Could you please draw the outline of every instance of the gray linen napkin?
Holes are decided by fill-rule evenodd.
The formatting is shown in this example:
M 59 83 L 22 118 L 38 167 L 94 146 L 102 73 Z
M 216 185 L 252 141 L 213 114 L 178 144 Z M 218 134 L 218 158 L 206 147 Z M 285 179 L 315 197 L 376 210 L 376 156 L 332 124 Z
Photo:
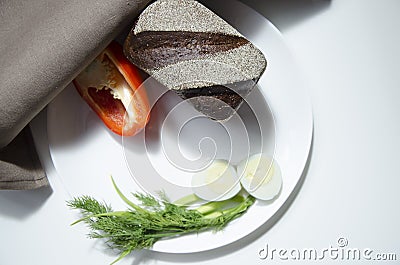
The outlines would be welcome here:
M 34 148 L 29 129 L 25 128 L 31 119 L 37 114 L 82 70 L 126 27 L 132 23 L 135 18 L 150 0 L 37 0 L 33 1 L 15 0 L 1 0 L 0 5 L 0 189 L 33 189 L 48 184 Z

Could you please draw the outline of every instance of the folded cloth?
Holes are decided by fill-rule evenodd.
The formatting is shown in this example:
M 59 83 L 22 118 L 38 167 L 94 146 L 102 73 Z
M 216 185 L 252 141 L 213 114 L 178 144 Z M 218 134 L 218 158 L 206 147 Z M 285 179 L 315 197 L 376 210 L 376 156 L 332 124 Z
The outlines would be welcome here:
M 1 151 L 0 176 L 0 188 L 30 189 L 39 187 L 48 183 L 43 177 L 44 173 L 37 165 L 33 166 L 31 161 L 38 161 L 29 137 L 30 131 L 27 129 L 10 144 L 36 114 L 41 110 L 82 70 L 126 27 L 131 24 L 142 9 L 147 5 L 150 0 L 45 0 L 25 1 L 3 0 L 0 3 L 0 147 Z M 19 160 L 14 158 L 17 153 L 27 156 Z M 22 181 L 28 185 L 21 185 Z
M 0 189 L 30 189 L 48 185 L 48 181 L 45 173 L 41 166 L 38 156 L 34 147 L 32 136 L 27 125 L 10 144 L 0 150 Z

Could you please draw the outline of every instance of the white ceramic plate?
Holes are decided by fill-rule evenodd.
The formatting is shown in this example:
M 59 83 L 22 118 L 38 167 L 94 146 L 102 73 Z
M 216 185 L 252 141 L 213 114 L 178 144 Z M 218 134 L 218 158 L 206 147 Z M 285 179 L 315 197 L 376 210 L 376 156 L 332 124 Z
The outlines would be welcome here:
M 266 149 L 275 146 L 275 158 L 281 166 L 283 178 L 283 186 L 280 196 L 271 203 L 257 201 L 248 212 L 228 225 L 224 230 L 216 233 L 206 232 L 160 241 L 154 245 L 153 250 L 170 253 L 188 253 L 209 250 L 226 245 L 242 238 L 255 230 L 270 219 L 282 206 L 294 189 L 301 176 L 309 154 L 313 128 L 311 105 L 308 94 L 295 63 L 278 30 L 265 18 L 240 2 L 229 0 L 229 2 L 211 1 L 207 5 L 229 22 L 258 47 L 262 50 L 268 61 L 268 69 L 259 82 L 260 90 L 258 95 L 262 95 L 272 111 L 275 121 L 274 139 L 264 139 Z M 136 165 L 130 156 L 132 152 L 122 146 L 122 139 L 108 131 L 99 119 L 80 97 L 71 84 L 48 106 L 48 136 L 50 153 L 56 170 L 69 196 L 89 195 L 109 203 L 116 209 L 125 209 L 126 207 L 118 197 L 112 187 L 109 176 L 113 175 L 124 194 L 134 191 L 141 190 L 130 174 L 132 173 L 132 167 L 140 167 L 140 160 Z M 153 149 L 149 156 L 152 163 L 162 163 L 159 149 Z M 264 120 L 272 115 L 266 110 Z M 241 144 L 232 141 L 233 145 Z

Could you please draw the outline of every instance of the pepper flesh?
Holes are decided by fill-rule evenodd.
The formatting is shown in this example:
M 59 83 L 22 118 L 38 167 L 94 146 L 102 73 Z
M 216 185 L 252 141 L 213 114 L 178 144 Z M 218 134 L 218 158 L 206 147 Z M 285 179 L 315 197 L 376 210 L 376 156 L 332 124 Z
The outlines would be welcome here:
M 145 88 L 141 85 L 143 80 L 137 68 L 124 57 L 122 48 L 117 42 L 112 42 L 95 60 L 74 79 L 73 83 L 81 96 L 96 113 L 107 127 L 115 133 L 126 136 L 131 136 L 136 134 L 144 128 L 148 122 L 150 109 Z

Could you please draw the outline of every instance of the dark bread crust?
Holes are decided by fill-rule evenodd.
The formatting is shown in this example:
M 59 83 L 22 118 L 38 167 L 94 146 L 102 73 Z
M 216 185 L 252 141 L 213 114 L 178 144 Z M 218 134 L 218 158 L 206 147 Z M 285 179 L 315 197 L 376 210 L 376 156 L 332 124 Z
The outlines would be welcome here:
M 221 33 L 201 32 L 171 31 L 146 31 L 135 34 L 130 34 L 127 38 L 124 47 L 124 54 L 139 67 L 145 69 L 155 69 L 186 60 L 195 59 L 220 52 L 224 52 L 241 46 L 250 43 L 244 37 L 229 35 Z

